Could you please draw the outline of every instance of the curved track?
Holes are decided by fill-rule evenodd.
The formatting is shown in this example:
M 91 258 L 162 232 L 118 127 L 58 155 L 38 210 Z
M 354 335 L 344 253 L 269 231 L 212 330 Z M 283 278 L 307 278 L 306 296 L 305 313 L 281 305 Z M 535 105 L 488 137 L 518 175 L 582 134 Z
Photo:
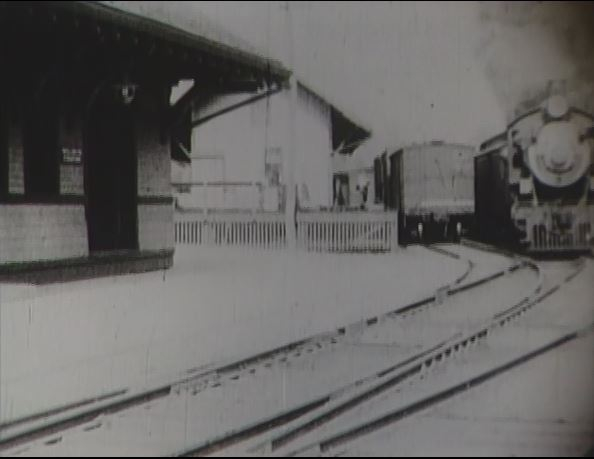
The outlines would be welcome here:
M 295 374 L 294 385 L 304 385 L 303 376 L 313 369 L 325 369 L 328 374 L 310 382 L 311 387 L 281 410 L 274 410 L 273 396 L 261 401 L 269 405 L 262 416 L 256 411 L 228 430 L 215 426 L 210 430 L 227 431 L 226 435 L 198 441 L 189 431 L 180 444 L 195 445 L 177 450 L 179 455 L 201 455 L 230 448 L 231 452 L 251 450 L 257 445 L 259 451 L 271 452 L 284 450 L 294 442 L 345 414 L 410 380 L 426 374 L 432 368 L 484 340 L 495 328 L 502 327 L 540 302 L 548 292 L 544 291 L 538 266 L 526 260 L 507 260 L 504 266 L 482 272 L 473 260 L 467 259 L 467 271 L 452 283 L 438 289 L 436 293 L 414 303 L 335 331 L 285 346 L 203 374 L 191 376 L 152 391 L 113 401 L 74 413 L 70 411 L 41 425 L 22 426 L 0 440 L 0 449 L 7 450 L 22 445 L 18 452 L 26 452 L 30 444 L 56 444 L 66 440 L 69 432 L 78 428 L 90 433 L 101 430 L 103 417 L 119 412 L 124 416 L 142 409 L 158 410 L 162 400 L 171 398 L 186 399 L 185 409 L 189 410 L 187 399 L 213 398 L 222 391 L 237 390 L 245 385 L 264 389 L 269 382 Z M 476 308 L 476 295 L 481 296 L 508 283 L 520 284 L 522 289 L 509 289 L 509 296 L 486 308 Z M 393 340 L 405 330 L 412 329 L 425 321 L 423 346 L 408 348 Z M 350 362 L 371 360 L 345 377 L 339 368 Z M 464 256 L 448 250 L 444 255 L 460 258 Z M 473 312 L 472 320 L 461 321 L 469 312 Z M 436 334 L 435 329 L 447 330 Z
M 320 435 L 325 425 L 340 422 L 341 418 L 354 412 L 353 419 L 360 419 L 361 407 L 380 399 L 385 394 L 396 389 L 397 393 L 405 382 L 423 380 L 431 374 L 432 367 L 443 367 L 446 362 L 455 359 L 461 354 L 485 341 L 494 332 L 512 323 L 558 290 L 563 283 L 568 282 L 582 270 L 584 263 L 579 263 L 571 267 L 565 277 L 554 282 L 544 280 L 538 265 L 526 261 L 526 265 L 539 274 L 538 279 L 529 295 L 517 302 L 499 310 L 483 322 L 431 348 L 359 382 L 354 391 L 349 391 L 352 387 L 340 389 L 328 395 L 328 400 L 323 408 L 319 408 L 283 429 L 277 429 L 277 433 L 259 442 L 254 439 L 258 432 L 254 425 L 245 430 L 239 430 L 221 438 L 215 439 L 191 450 L 184 451 L 183 455 L 202 455 L 216 452 L 237 442 L 242 442 L 239 446 L 221 452 L 239 454 L 247 452 L 268 453 L 283 455 L 295 453 L 290 449 L 293 443 L 301 443 L 310 437 Z M 349 431 L 336 433 L 337 439 L 330 437 L 313 444 L 313 447 L 323 451 L 331 446 L 361 434 L 395 419 L 399 419 L 420 409 L 454 395 L 465 388 L 469 388 L 514 366 L 526 361 L 575 337 L 576 333 L 570 333 L 539 349 L 531 351 L 518 357 L 515 361 L 491 368 L 484 374 L 463 381 L 459 385 L 436 394 L 431 395 L 412 406 L 406 407 L 380 422 L 373 419 L 359 426 L 352 427 Z M 259 427 L 270 429 L 273 424 L 287 422 L 283 413 L 278 417 L 272 417 L 265 420 Z M 310 451 L 312 444 L 309 444 L 301 452 Z M 465 291 L 464 286 L 457 291 Z
M 211 369 L 203 371 L 199 368 L 187 370 L 187 378 L 176 379 L 169 383 L 132 394 L 128 389 L 121 389 L 109 394 L 103 394 L 50 410 L 0 424 L 0 452 L 22 444 L 37 440 L 53 434 L 93 420 L 103 415 L 116 413 L 135 406 L 139 406 L 174 393 L 178 394 L 185 389 L 195 394 L 209 388 L 218 388 L 227 383 L 255 373 L 260 367 L 269 368 L 279 361 L 284 362 L 323 350 L 334 347 L 349 330 L 373 327 L 385 317 L 396 317 L 436 301 L 435 295 L 430 295 L 420 300 L 400 307 L 380 316 L 370 317 L 363 321 L 297 341 Z M 467 266 L 463 274 L 450 283 L 439 287 L 438 291 L 445 290 L 458 285 L 472 273 L 474 267 L 472 261 L 465 260 Z M 458 255 L 442 250 L 442 254 L 459 259 Z
M 397 423 L 457 395 L 461 394 L 533 359 L 594 331 L 594 324 L 576 328 L 576 323 L 573 330 L 541 334 L 531 338 L 529 343 L 519 344 L 517 349 L 498 356 L 485 352 L 480 342 L 488 342 L 495 335 L 494 341 L 503 339 L 509 341 L 514 338 L 514 330 L 507 330 L 507 325 L 514 323 L 532 308 L 544 302 L 560 288 L 580 273 L 584 264 L 580 262 L 567 269 L 565 273 L 560 272 L 556 279 L 546 279 L 540 292 L 528 301 L 510 308 L 495 316 L 476 337 L 477 355 L 472 364 L 464 361 L 469 353 L 464 354 L 452 347 L 452 353 L 441 359 L 433 359 L 433 368 L 419 369 L 412 381 L 405 387 L 395 386 L 382 396 L 367 400 L 365 404 L 361 404 L 355 409 L 301 438 L 293 438 L 276 449 L 276 453 L 281 455 L 328 454 L 346 448 L 342 445 L 355 443 L 359 439 L 381 429 L 392 428 Z M 275 439 L 288 439 L 287 432 Z M 518 329 L 525 333 L 525 324 Z M 534 315 L 526 317 L 539 317 L 536 310 Z M 453 364 L 448 366 L 448 361 Z

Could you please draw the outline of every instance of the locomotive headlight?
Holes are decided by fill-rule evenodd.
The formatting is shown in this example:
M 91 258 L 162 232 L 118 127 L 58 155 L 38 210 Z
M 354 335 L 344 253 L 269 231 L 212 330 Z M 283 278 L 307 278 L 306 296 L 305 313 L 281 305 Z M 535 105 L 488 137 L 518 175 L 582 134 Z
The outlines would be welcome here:
M 578 129 L 574 124 L 568 121 L 554 121 L 544 125 L 539 132 L 535 143 L 528 149 L 528 160 L 530 169 L 540 182 L 552 187 L 565 187 L 571 185 L 584 176 L 589 166 L 590 152 L 588 142 L 580 142 Z

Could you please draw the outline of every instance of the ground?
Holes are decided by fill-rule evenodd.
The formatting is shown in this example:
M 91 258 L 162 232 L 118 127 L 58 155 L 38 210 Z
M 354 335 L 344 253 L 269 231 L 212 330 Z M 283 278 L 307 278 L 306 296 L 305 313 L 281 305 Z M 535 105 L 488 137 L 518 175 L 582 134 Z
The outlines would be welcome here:
M 452 281 L 465 272 L 467 264 L 419 247 L 412 247 L 393 254 L 327 255 L 299 252 L 289 256 L 283 251 L 256 251 L 220 248 L 181 248 L 177 249 L 174 268 L 166 271 L 41 286 L 0 284 L 0 420 L 5 421 L 82 399 L 124 388 L 146 388 L 176 378 L 188 369 L 221 364 L 366 318 L 431 294 L 435 288 Z
M 19 317 L 29 333 L 25 355 L 31 365 L 36 353 L 46 353 L 45 367 L 28 372 L 13 355 L 3 368 L 22 369 L 8 378 L 3 372 L 3 399 L 15 407 L 8 420 L 39 409 L 120 388 L 137 390 L 216 366 L 282 344 L 347 325 L 345 333 L 332 339 L 320 338 L 286 354 L 228 374 L 188 380 L 165 397 L 97 418 L 6 452 L 11 454 L 59 456 L 82 455 L 169 455 L 182 452 L 331 394 L 330 401 L 305 416 L 216 452 L 220 455 L 267 453 L 271 440 L 346 401 L 393 375 L 379 376 L 383 370 L 455 337 L 467 333 L 529 297 L 541 299 L 507 325 L 495 328 L 483 339 L 345 412 L 302 434 L 274 453 L 278 455 L 316 452 L 312 447 L 347 431 L 525 355 L 573 331 L 591 326 L 575 339 L 406 418 L 332 447 L 325 455 L 584 455 L 594 440 L 594 380 L 592 283 L 594 264 L 560 261 L 523 265 L 509 272 L 518 260 L 462 246 L 448 245 L 445 252 L 415 246 L 394 254 L 331 255 L 204 249 L 180 252 L 172 271 L 43 287 L 6 286 L 11 297 L 2 307 L 2 324 Z M 502 273 L 490 281 L 451 296 L 441 296 L 417 310 L 387 317 L 382 314 L 433 294 L 444 284 L 456 289 L 495 273 Z M 86 328 L 74 334 L 63 319 L 68 310 L 82 315 L 98 314 L 99 322 L 85 321 Z M 55 313 L 45 315 L 62 334 L 41 334 L 35 318 L 47 309 Z M 3 328 L 3 358 L 7 343 L 17 347 L 20 334 Z M 59 377 L 63 391 L 44 386 L 45 393 L 38 389 L 38 380 Z M 65 352 L 43 348 L 58 340 Z M 112 359 L 109 375 L 100 371 Z M 112 362 L 131 364 L 125 371 Z M 98 322 L 104 337 L 94 335 Z M 116 352 L 120 339 L 129 344 Z M 363 319 L 378 318 L 368 325 Z

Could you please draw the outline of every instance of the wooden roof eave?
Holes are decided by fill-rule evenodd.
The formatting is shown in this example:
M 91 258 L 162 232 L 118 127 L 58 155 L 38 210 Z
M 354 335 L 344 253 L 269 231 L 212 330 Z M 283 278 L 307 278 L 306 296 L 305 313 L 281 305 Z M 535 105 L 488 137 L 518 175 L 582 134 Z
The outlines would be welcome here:
M 68 2 L 64 1 L 55 1 L 39 2 L 23 1 L 21 2 L 0 2 L 0 8 L 29 8 L 38 11 L 44 7 L 50 14 L 67 14 L 75 18 L 90 20 L 101 25 L 119 28 L 128 32 L 132 32 L 164 42 L 168 45 L 180 48 L 187 52 L 202 56 L 214 61 L 241 68 L 251 73 L 258 79 L 280 83 L 285 82 L 290 77 L 290 71 L 286 69 L 276 61 L 223 44 L 157 20 L 100 3 L 85 1 Z

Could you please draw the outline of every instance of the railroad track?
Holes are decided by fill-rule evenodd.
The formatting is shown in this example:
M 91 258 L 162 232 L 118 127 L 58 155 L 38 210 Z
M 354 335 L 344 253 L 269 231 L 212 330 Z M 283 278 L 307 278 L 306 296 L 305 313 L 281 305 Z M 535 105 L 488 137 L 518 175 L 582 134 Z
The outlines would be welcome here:
M 57 440 L 55 435 L 62 431 L 92 421 L 100 416 L 116 413 L 169 395 L 173 392 L 178 394 L 183 390 L 190 390 L 196 393 L 209 387 L 216 387 L 229 380 L 235 380 L 246 375 L 253 374 L 258 367 L 270 365 L 278 361 L 303 354 L 311 354 L 317 349 L 327 349 L 340 344 L 340 340 L 349 332 L 349 327 L 341 327 L 333 332 L 317 335 L 308 339 L 301 340 L 203 373 L 192 375 L 144 392 L 115 397 L 101 403 L 97 403 L 89 409 L 83 409 L 78 405 L 76 410 L 68 409 L 53 414 L 51 420 L 41 423 L 37 417 L 33 423 L 19 423 L 0 430 L 0 452 L 23 444 L 53 436 L 47 443 Z M 519 263 L 515 262 L 506 268 L 468 284 L 462 284 L 474 267 L 472 260 L 467 260 L 467 269 L 457 280 L 439 289 L 449 297 L 484 284 L 527 265 L 525 262 Z M 437 306 L 436 300 L 440 292 L 413 303 L 400 307 L 381 316 L 371 317 L 361 323 L 355 324 L 357 329 L 371 327 L 385 319 L 393 319 L 417 310 Z M 321 399 L 297 408 L 283 414 L 283 423 L 285 424 L 317 409 L 335 398 L 337 394 L 333 394 L 332 398 L 325 400 Z M 397 370 L 402 365 L 396 365 L 392 370 L 388 369 L 372 377 L 383 377 Z M 251 427 L 252 434 L 262 431 L 263 427 L 260 422 Z M 460 258 L 457 254 L 449 252 L 449 256 Z M 357 382 L 355 387 L 369 380 Z M 437 352 L 437 348 L 428 350 Z M 444 249 L 437 249 L 443 254 Z
M 121 390 L 115 391 L 100 396 L 87 398 L 42 412 L 0 423 L 0 432 L 17 426 L 34 422 L 66 412 L 72 411 L 78 408 L 99 403 L 103 401 L 125 395 L 128 391 L 125 389 Z
M 380 315 L 371 316 L 361 321 L 340 327 L 333 331 L 316 335 L 249 358 L 220 367 L 215 371 L 189 377 L 172 385 L 172 389 L 177 392 L 189 388 L 202 390 L 207 387 L 217 387 L 226 379 L 237 380 L 237 377 L 243 374 L 252 374 L 255 369 L 262 366 L 267 367 L 276 362 L 286 363 L 291 356 L 311 355 L 318 350 L 326 349 L 330 346 L 338 345 L 347 335 L 353 331 L 359 332 L 363 329 L 373 327 L 386 319 L 392 319 L 402 317 L 409 313 L 433 306 L 439 306 L 438 301 L 442 295 L 451 296 L 461 292 L 484 284 L 503 276 L 508 272 L 513 272 L 522 267 L 524 263 L 513 262 L 509 266 L 467 284 L 463 284 L 476 265 L 472 260 L 465 260 L 467 266 L 464 272 L 450 283 L 438 287 L 433 294 L 414 302 L 404 305 Z M 444 249 L 436 249 L 432 247 L 428 248 L 455 259 L 462 259 L 459 255 Z
M 236 454 L 247 451 L 251 453 L 290 455 L 286 448 L 293 441 L 310 433 L 359 406 L 416 377 L 423 377 L 431 367 L 444 363 L 457 355 L 487 339 L 494 330 L 505 326 L 523 315 L 559 289 L 562 284 L 571 280 L 583 269 L 583 263 L 579 263 L 561 282 L 543 290 L 541 281 L 530 296 L 495 314 L 488 320 L 465 333 L 460 333 L 432 348 L 356 382 L 346 387 L 342 387 L 304 405 L 265 419 L 217 438 L 212 439 L 191 449 L 179 452 L 178 456 L 199 456 L 215 453 L 250 439 L 256 439 L 244 449 L 231 451 Z M 364 426 L 362 430 L 346 434 L 338 439 L 329 439 L 327 443 L 320 444 L 319 451 L 323 452 L 328 446 L 357 435 L 372 426 Z M 511 365 L 483 376 L 480 382 L 533 357 L 529 356 Z M 267 431 L 279 430 L 291 422 L 293 423 L 281 432 L 273 435 L 262 441 L 258 441 L 258 436 Z M 434 402 L 440 401 L 459 392 L 460 387 L 456 387 L 435 398 Z M 388 419 L 403 418 L 401 412 Z M 469 388 L 479 381 L 468 380 Z M 537 265 L 531 263 L 532 269 L 538 269 Z M 421 403 L 410 408 L 425 406 Z M 561 339 L 558 345 L 567 342 Z
M 585 327 L 565 334 L 543 345 L 520 356 L 442 389 L 421 398 L 396 409 L 387 412 L 359 424 L 325 437 L 315 442 L 291 451 L 282 453 L 284 456 L 295 457 L 293 456 L 331 455 L 331 451 L 337 448 L 371 433 L 394 424 L 485 383 L 498 376 L 581 337 L 585 336 L 594 331 L 594 322 Z

